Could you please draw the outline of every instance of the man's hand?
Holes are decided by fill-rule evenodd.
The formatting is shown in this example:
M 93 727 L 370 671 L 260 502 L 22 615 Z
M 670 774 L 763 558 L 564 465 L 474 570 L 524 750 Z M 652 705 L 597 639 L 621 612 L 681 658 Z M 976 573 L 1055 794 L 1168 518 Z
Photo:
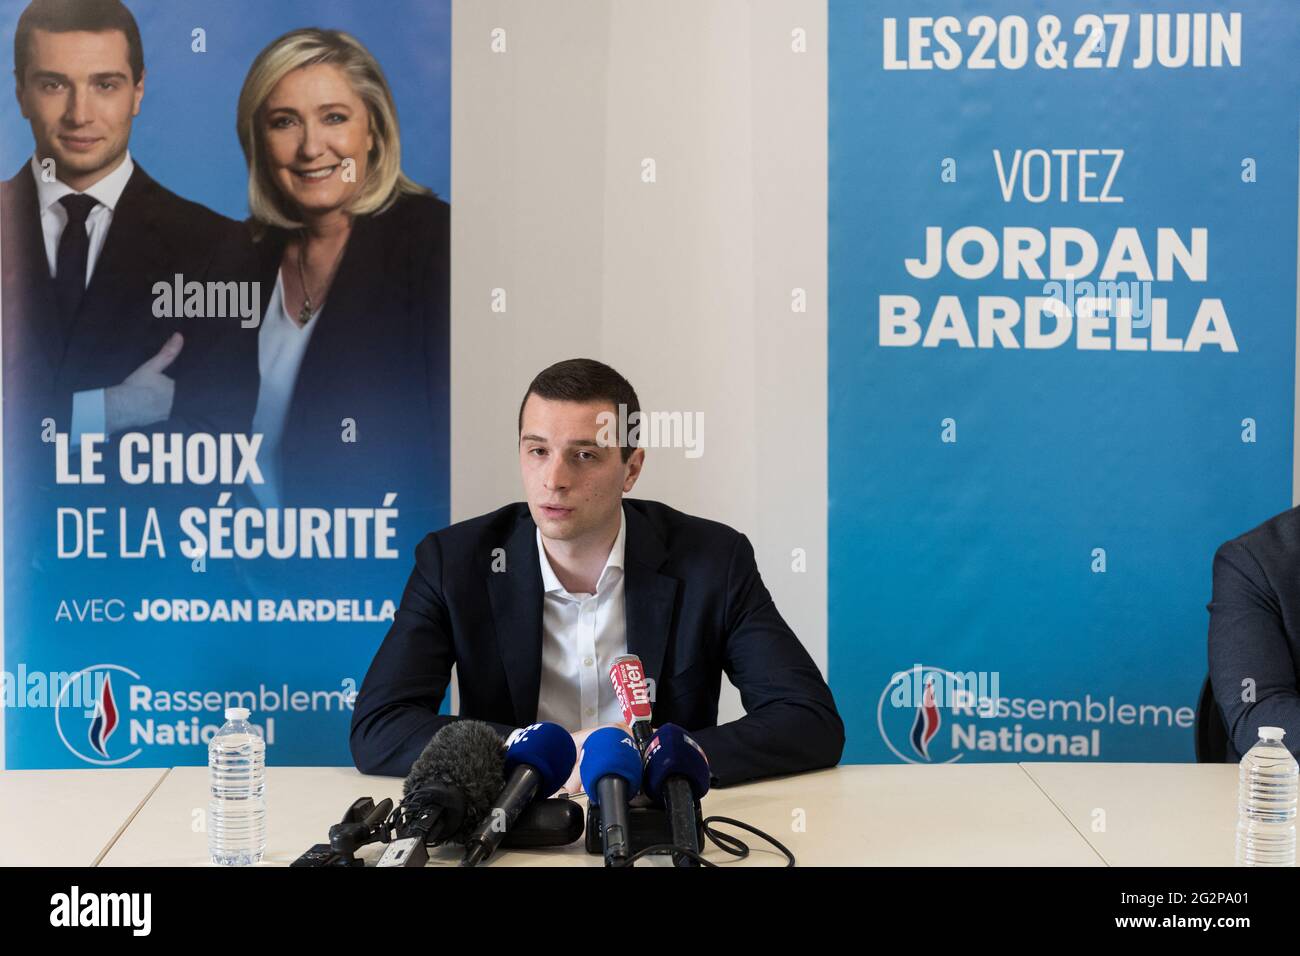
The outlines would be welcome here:
M 168 418 L 171 412 L 175 386 L 173 380 L 163 373 L 178 357 L 184 345 L 183 337 L 178 331 L 170 337 L 159 351 L 130 374 L 120 385 L 107 388 L 105 392 L 105 421 L 107 433 L 113 434 L 129 428 L 150 425 Z
M 582 748 L 588 736 L 600 727 L 593 727 L 571 733 L 578 756 L 569 778 L 562 788 L 562 792 L 572 796 L 582 791 L 582 783 L 579 768 Z M 600 726 L 607 727 L 614 727 L 630 733 L 630 729 L 625 723 L 611 723 Z

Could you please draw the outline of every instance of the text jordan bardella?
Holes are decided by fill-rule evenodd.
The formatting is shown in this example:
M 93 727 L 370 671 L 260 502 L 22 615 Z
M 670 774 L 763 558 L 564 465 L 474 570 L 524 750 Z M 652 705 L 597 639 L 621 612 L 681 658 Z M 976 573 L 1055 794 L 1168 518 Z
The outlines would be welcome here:
M 147 598 L 141 600 L 138 609 L 129 612 L 130 619 L 140 622 L 312 622 L 372 623 L 393 621 L 396 604 L 391 599 L 351 598 L 313 598 L 255 599 Z M 118 598 L 88 598 L 60 600 L 54 618 L 56 622 L 113 623 L 124 620 L 128 613 L 125 602 Z

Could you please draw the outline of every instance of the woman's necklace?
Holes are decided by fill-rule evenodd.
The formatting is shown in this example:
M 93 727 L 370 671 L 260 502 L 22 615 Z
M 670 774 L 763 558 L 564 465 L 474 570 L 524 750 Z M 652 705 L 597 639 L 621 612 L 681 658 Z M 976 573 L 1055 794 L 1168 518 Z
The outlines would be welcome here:
M 314 303 L 307 284 L 305 263 L 306 236 L 305 232 L 300 239 L 297 260 L 299 274 L 304 300 L 296 319 L 298 325 L 303 328 L 312 318 L 319 307 L 319 303 Z M 336 254 L 321 293 L 322 300 L 331 286 L 344 249 L 346 245 L 346 240 Z

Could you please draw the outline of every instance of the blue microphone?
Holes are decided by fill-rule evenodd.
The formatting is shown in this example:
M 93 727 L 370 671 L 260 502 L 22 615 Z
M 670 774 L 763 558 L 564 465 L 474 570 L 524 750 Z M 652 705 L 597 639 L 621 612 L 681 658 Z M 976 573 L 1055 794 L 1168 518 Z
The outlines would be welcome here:
M 669 818 L 673 844 L 680 848 L 700 853 L 694 804 L 708 792 L 711 776 L 706 755 L 696 741 L 677 725 L 669 723 L 659 728 L 647 748 L 644 776 L 645 791 L 652 800 L 663 807 Z M 674 865 L 681 867 L 698 865 L 695 860 L 683 854 L 673 854 Z
M 582 782 L 590 803 L 600 808 L 605 866 L 624 866 L 630 853 L 628 804 L 639 792 L 642 774 L 640 751 L 631 735 L 618 728 L 602 727 L 592 732 L 584 742 L 579 768 Z
M 576 759 L 576 750 L 571 735 L 556 723 L 542 722 L 517 729 L 507 738 L 504 765 L 505 785 L 492 808 L 466 844 L 467 852 L 461 865 L 471 867 L 488 859 L 499 845 L 524 808 L 536 798 L 545 798 L 560 788 L 571 772 Z

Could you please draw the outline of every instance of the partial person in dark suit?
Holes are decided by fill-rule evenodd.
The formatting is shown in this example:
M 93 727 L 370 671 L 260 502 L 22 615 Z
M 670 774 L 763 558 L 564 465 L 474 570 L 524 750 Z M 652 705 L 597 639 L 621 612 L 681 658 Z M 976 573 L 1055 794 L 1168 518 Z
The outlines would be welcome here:
M 1228 736 L 1227 759 L 1235 763 L 1257 742 L 1259 727 L 1272 726 L 1285 730 L 1283 742 L 1293 754 L 1300 754 L 1300 508 L 1294 508 L 1223 544 L 1214 556 L 1208 649 L 1210 674 L 1214 697 L 1224 717 Z
M 753 549 L 744 535 L 722 524 L 687 515 L 658 502 L 627 499 L 644 464 L 645 450 L 611 442 L 603 415 L 632 417 L 640 408 L 634 389 L 617 371 L 592 360 L 574 359 L 547 368 L 530 383 L 519 412 L 519 458 L 527 500 L 429 534 L 421 542 L 399 609 L 355 700 L 350 744 L 356 766 L 365 773 L 404 775 L 438 728 L 457 718 L 438 714 L 454 664 L 457 668 L 461 717 L 486 721 L 503 733 L 539 720 L 555 721 L 570 731 L 577 745 L 597 726 L 620 723 L 620 712 L 607 676 L 612 659 L 626 652 L 638 655 L 654 684 L 653 723 L 673 722 L 690 731 L 708 756 L 715 783 L 724 786 L 759 777 L 833 766 L 841 757 L 845 734 L 830 691 L 813 660 L 781 617 L 759 574 Z M 718 727 L 718 695 L 723 672 L 739 690 L 746 716 Z M 577 789 L 576 773 L 565 789 Z
M 33 0 L 20 17 L 14 43 L 16 95 L 35 139 L 34 157 L 3 186 L 6 385 L 14 383 L 65 431 L 77 417 L 107 434 L 173 420 L 177 430 L 247 431 L 256 394 L 255 334 L 234 317 L 161 318 L 155 315 L 155 283 L 173 284 L 177 273 L 196 282 L 250 280 L 249 246 L 238 224 L 166 190 L 145 173 L 129 154 L 129 136 L 144 95 L 143 54 L 136 22 L 119 0 Z
M 249 169 L 249 201 L 261 279 L 271 293 L 259 337 L 260 389 L 253 429 L 263 436 L 261 459 L 267 482 L 251 490 L 264 506 L 287 505 L 378 507 L 391 491 L 400 514 L 395 546 L 407 555 L 437 515 L 444 515 L 448 493 L 448 400 L 449 210 L 446 204 L 402 173 L 400 136 L 395 103 L 379 64 L 353 36 L 334 30 L 300 29 L 277 38 L 260 53 L 249 70 L 238 103 L 238 131 Z
M 117 0 L 33 0 L 20 16 L 14 38 L 15 96 L 34 136 L 34 155 L 0 190 L 0 232 L 3 236 L 3 309 L 5 484 L 10 519 L 36 507 L 45 516 L 55 480 L 52 444 L 42 439 L 47 419 L 79 449 L 82 435 L 120 436 L 124 431 L 248 432 L 257 392 L 256 335 L 233 306 L 254 299 L 252 250 L 242 226 L 164 189 L 135 162 L 128 149 L 131 130 L 144 96 L 145 69 L 140 35 L 132 14 Z M 160 307 L 159 288 L 174 289 L 179 274 L 185 283 L 221 284 L 225 310 L 211 314 L 184 316 L 171 298 Z M 48 528 L 19 530 L 11 524 L 5 538 L 52 547 Z M 115 453 L 106 449 L 101 471 L 111 482 L 117 471 Z M 59 503 L 72 503 L 64 488 Z

